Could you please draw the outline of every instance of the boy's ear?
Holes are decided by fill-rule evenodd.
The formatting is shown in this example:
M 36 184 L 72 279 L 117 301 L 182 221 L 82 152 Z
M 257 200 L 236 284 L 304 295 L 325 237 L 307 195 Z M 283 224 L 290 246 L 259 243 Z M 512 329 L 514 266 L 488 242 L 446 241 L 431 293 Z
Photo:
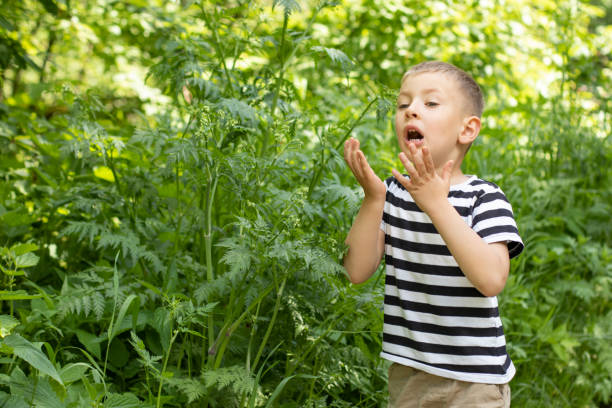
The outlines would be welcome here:
M 475 116 L 470 116 L 465 118 L 462 130 L 459 136 L 458 140 L 460 144 L 469 145 L 475 140 L 479 133 L 481 126 L 481 121 L 479 117 Z

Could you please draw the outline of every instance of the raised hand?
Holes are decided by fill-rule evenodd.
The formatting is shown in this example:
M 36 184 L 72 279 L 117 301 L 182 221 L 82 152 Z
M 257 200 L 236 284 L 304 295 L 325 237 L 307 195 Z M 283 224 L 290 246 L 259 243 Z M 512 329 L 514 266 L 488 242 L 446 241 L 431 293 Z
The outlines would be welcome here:
M 436 170 L 431 154 L 426 145 L 420 149 L 409 143 L 407 154 L 401 152 L 399 157 L 410 177 L 409 179 L 400 174 L 397 170 L 393 169 L 392 172 L 394 176 L 406 189 L 411 195 L 417 205 L 424 211 L 428 213 L 430 208 L 440 203 L 440 200 L 447 200 L 448 193 L 450 189 L 450 181 L 453 164 L 452 160 L 448 161 L 444 166 L 439 174 Z
M 359 147 L 359 141 L 351 137 L 344 143 L 344 159 L 364 191 L 366 198 L 385 199 L 386 192 L 386 188 L 383 182 L 373 171 L 363 153 Z

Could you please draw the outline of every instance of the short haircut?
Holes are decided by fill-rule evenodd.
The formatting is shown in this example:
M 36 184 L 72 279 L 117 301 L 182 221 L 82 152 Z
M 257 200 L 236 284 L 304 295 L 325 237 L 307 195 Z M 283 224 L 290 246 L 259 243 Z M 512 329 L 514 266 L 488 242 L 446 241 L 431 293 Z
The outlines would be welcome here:
M 481 118 L 484 107 L 484 98 L 481 89 L 472 77 L 467 73 L 461 69 L 451 64 L 440 61 L 427 61 L 418 64 L 410 68 L 403 76 L 401 82 L 403 83 L 406 78 L 410 76 L 422 73 L 435 72 L 443 73 L 456 80 L 459 86 L 467 100 L 470 108 L 470 114 L 477 116 Z

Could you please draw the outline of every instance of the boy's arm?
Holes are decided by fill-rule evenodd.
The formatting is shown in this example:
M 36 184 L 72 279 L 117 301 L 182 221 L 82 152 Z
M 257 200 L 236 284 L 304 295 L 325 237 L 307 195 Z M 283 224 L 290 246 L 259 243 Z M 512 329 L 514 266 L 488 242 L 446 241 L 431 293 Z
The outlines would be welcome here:
M 485 296 L 495 296 L 501 292 L 505 285 L 509 271 L 509 257 L 507 245 L 502 242 L 488 244 L 473 230 L 465 223 L 459 214 L 449 202 L 447 198 L 450 187 L 450 180 L 452 161 L 447 162 L 440 175 L 435 170 L 428 147 L 423 147 L 420 153 L 412 144 L 409 148 L 412 164 L 402 152 L 399 157 L 410 175 L 410 181 L 394 170 L 393 174 L 410 193 L 418 206 L 428 215 L 464 274 L 477 289 Z
M 344 145 L 344 154 L 345 160 L 357 180 L 364 190 L 365 196 L 360 209 L 353 223 L 345 242 L 349 247 L 348 251 L 344 258 L 343 263 L 352 283 L 361 283 L 366 281 L 376 270 L 381 260 L 384 249 L 384 233 L 380 228 L 386 193 L 386 187 L 379 177 L 375 174 L 369 165 L 363 153 L 359 148 L 359 142 L 351 137 Z
M 344 258 L 343 263 L 352 283 L 357 284 L 367 281 L 377 269 L 380 263 L 384 249 L 385 234 L 380 228 L 380 222 L 382 214 L 384 202 L 382 204 L 364 199 L 363 203 L 347 237 L 345 242 L 349 247 L 348 251 Z

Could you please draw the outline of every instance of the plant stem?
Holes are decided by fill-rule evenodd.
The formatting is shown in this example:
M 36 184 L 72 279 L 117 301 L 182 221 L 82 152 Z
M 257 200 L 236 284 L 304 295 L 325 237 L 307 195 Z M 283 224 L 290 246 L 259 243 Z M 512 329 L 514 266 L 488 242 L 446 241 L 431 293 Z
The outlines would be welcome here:
M 289 61 L 294 57 L 298 47 L 294 47 L 286 58 L 284 58 L 284 53 L 286 33 L 288 25 L 289 13 L 285 12 L 284 15 L 283 26 L 281 36 L 281 43 L 279 49 L 280 72 L 275 85 L 273 101 L 270 112 L 270 113 L 273 118 L 278 101 L 281 86 L 285 71 Z M 318 6 L 309 20 L 306 28 L 300 37 L 295 43 L 299 45 L 310 31 L 315 19 L 321 9 Z M 262 147 L 259 155 L 263 156 L 267 149 L 269 142 L 269 135 L 270 131 L 268 128 L 264 133 Z
M 39 78 L 39 83 L 43 84 L 45 80 L 45 70 L 48 62 L 51 56 L 51 50 L 53 46 L 56 39 L 56 34 L 54 30 L 50 30 L 49 37 L 49 39 L 43 62 L 41 66 Z
M 216 167 L 215 169 L 215 174 L 212 181 L 212 187 L 209 188 L 207 200 L 206 221 L 207 222 L 205 238 L 206 262 L 207 282 L 212 283 L 214 279 L 214 274 L 212 258 L 212 213 L 215 195 L 219 177 L 216 173 Z M 214 316 L 212 312 L 208 316 L 208 351 L 213 350 L 215 334 L 214 329 Z M 208 358 L 208 366 L 212 368 L 213 358 Z M 202 358 L 206 358 L 204 354 Z
M 276 80 L 275 84 L 273 100 L 270 110 L 270 114 L 272 122 L 274 121 L 274 115 L 278 101 L 281 86 L 284 75 L 285 68 L 284 51 L 285 39 L 288 23 L 289 13 L 285 13 L 284 16 L 280 45 L 278 54 L 280 63 L 279 74 Z M 266 153 L 268 146 L 270 137 L 271 129 L 267 128 L 263 135 L 263 140 L 260 155 L 263 157 Z
M 274 326 L 278 311 L 280 306 L 280 302 L 284 288 L 286 283 L 287 277 L 285 277 L 282 282 L 278 291 L 274 309 L 272 317 L 268 325 L 268 327 L 260 345 L 259 349 L 254 360 L 252 367 L 253 371 L 256 369 L 258 363 L 268 339 Z
M 278 101 L 281 83 L 284 76 L 284 67 L 285 63 L 284 56 L 283 51 L 284 53 L 285 38 L 288 24 L 289 12 L 284 14 L 283 26 L 281 36 L 281 40 L 279 50 L 279 63 L 280 61 L 279 75 L 277 78 L 275 86 L 274 96 L 271 108 L 271 115 L 275 115 L 274 114 Z M 264 143 L 266 140 L 264 138 Z M 265 149 L 262 150 L 265 152 Z
M 174 342 L 179 332 L 179 330 L 175 330 L 170 342 L 169 345 L 164 361 L 162 369 L 160 375 L 160 381 L 158 389 L 157 402 L 156 407 L 159 408 L 161 407 L 161 394 L 164 376 L 171 350 Z
M 255 335 L 256 329 L 256 322 L 259 316 L 260 304 L 258 304 L 257 309 L 255 313 L 255 317 L 254 322 L 251 328 L 250 336 L 247 351 L 246 361 L 246 365 L 247 371 L 251 372 L 251 355 L 252 343 Z
M 216 349 L 219 348 L 218 354 L 223 354 L 225 347 L 221 342 L 228 342 L 232 334 L 241 323 L 246 317 L 255 307 L 259 307 L 259 305 L 266 296 L 273 290 L 276 285 L 275 283 L 272 283 L 258 295 L 258 296 L 247 308 L 238 318 L 238 319 L 231 324 L 227 323 L 219 332 L 218 336 L 213 346 L 209 351 L 208 354 L 217 354 Z M 219 360 L 221 358 L 218 356 Z
M 103 373 L 103 377 L 105 377 L 110 346 L 112 339 L 111 333 L 112 333 L 114 328 L 115 314 L 117 307 L 119 292 L 119 280 L 117 266 L 117 262 L 120 252 L 116 253 L 114 265 L 113 284 L 113 300 L 114 298 L 113 306 L 109 328 L 107 332 L 108 341 L 107 342 L 107 347 L 105 357 Z
M 212 24 L 211 20 L 205 10 L 202 4 L 201 8 L 204 18 L 205 23 L 211 31 L 214 37 L 214 41 L 213 45 L 217 54 L 224 72 L 225 77 L 227 82 L 226 87 L 226 91 L 229 89 L 230 96 L 233 95 L 233 89 L 231 77 L 225 61 L 225 56 L 223 52 L 223 48 L 220 46 L 220 42 L 218 34 L 217 26 Z

